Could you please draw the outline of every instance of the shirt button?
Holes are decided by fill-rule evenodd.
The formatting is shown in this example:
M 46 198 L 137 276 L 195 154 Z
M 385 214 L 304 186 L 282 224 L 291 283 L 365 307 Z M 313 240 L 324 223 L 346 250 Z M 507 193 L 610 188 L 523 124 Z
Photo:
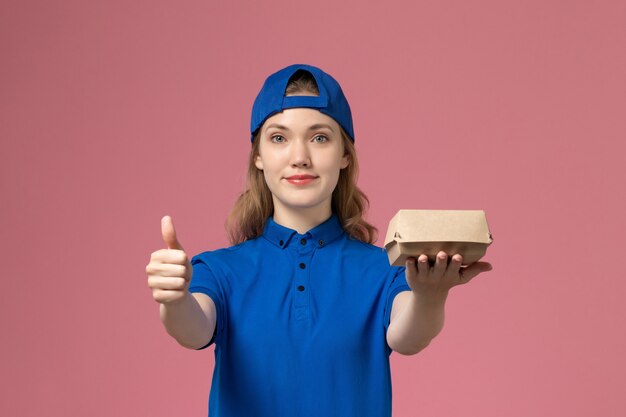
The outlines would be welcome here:
M 306 267 L 307 266 L 303 263 L 300 263 L 299 266 L 301 269 L 305 269 Z
M 324 245 L 324 241 L 323 240 L 319 240 L 318 242 L 319 246 L 323 246 Z
M 284 243 L 283 240 L 280 240 L 279 243 L 280 246 L 283 246 Z
M 304 238 L 303 237 L 300 241 L 301 245 L 306 245 L 306 239 Z
M 304 291 L 305 287 L 301 285 L 297 287 L 298 291 L 302 291 L 300 292 Z

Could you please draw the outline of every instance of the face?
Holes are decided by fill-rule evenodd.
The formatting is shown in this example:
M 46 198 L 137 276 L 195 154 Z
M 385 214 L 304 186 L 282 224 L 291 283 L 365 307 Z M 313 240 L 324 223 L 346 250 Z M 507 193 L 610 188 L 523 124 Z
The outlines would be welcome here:
M 268 118 L 260 129 L 259 155 L 255 159 L 255 166 L 263 172 L 265 180 L 272 194 L 275 210 L 313 210 L 330 214 L 332 195 L 338 181 L 340 170 L 349 166 L 349 157 L 344 152 L 343 143 L 339 125 L 334 119 L 314 109 L 306 108 L 294 108 L 285 110 Z

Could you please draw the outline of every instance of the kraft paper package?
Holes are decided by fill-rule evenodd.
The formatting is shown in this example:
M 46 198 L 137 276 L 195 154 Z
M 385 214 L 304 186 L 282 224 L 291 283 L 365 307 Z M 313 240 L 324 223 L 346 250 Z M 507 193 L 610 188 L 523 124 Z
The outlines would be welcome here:
M 398 211 L 394 217 L 390 220 L 384 244 L 391 266 L 405 266 L 406 259 L 411 256 L 417 258 L 422 254 L 428 255 L 430 265 L 434 263 L 436 255 L 439 251 L 443 251 L 452 256 L 457 253 L 463 256 L 463 265 L 467 265 L 477 261 L 485 255 L 487 247 L 494 241 L 487 225 L 485 212 L 481 210 L 408 210 L 404 209 Z

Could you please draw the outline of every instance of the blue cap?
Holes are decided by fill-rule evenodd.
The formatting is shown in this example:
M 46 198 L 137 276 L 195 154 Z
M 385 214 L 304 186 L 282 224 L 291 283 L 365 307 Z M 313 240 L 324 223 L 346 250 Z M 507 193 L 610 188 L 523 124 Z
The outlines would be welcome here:
M 251 141 L 253 141 L 255 133 L 263 124 L 267 118 L 288 108 L 314 108 L 334 119 L 345 131 L 354 143 L 354 136 L 351 112 L 349 105 L 338 82 L 334 78 L 317 67 L 300 64 L 295 64 L 282 69 L 268 77 L 253 104 L 251 122 Z M 315 80 L 319 90 L 320 96 L 285 96 L 285 90 L 290 79 L 298 69 L 309 72 Z

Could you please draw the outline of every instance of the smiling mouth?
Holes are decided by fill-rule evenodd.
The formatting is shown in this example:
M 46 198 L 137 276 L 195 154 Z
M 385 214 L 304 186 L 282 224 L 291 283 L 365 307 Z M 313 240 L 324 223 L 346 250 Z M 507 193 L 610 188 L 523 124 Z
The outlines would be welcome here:
M 292 184 L 297 185 L 305 185 L 310 183 L 319 177 L 308 175 L 293 175 L 295 176 L 286 177 L 285 180 Z
M 297 175 L 293 175 L 289 177 L 286 177 L 286 179 L 313 179 L 318 177 L 312 175 L 306 174 L 299 174 Z

